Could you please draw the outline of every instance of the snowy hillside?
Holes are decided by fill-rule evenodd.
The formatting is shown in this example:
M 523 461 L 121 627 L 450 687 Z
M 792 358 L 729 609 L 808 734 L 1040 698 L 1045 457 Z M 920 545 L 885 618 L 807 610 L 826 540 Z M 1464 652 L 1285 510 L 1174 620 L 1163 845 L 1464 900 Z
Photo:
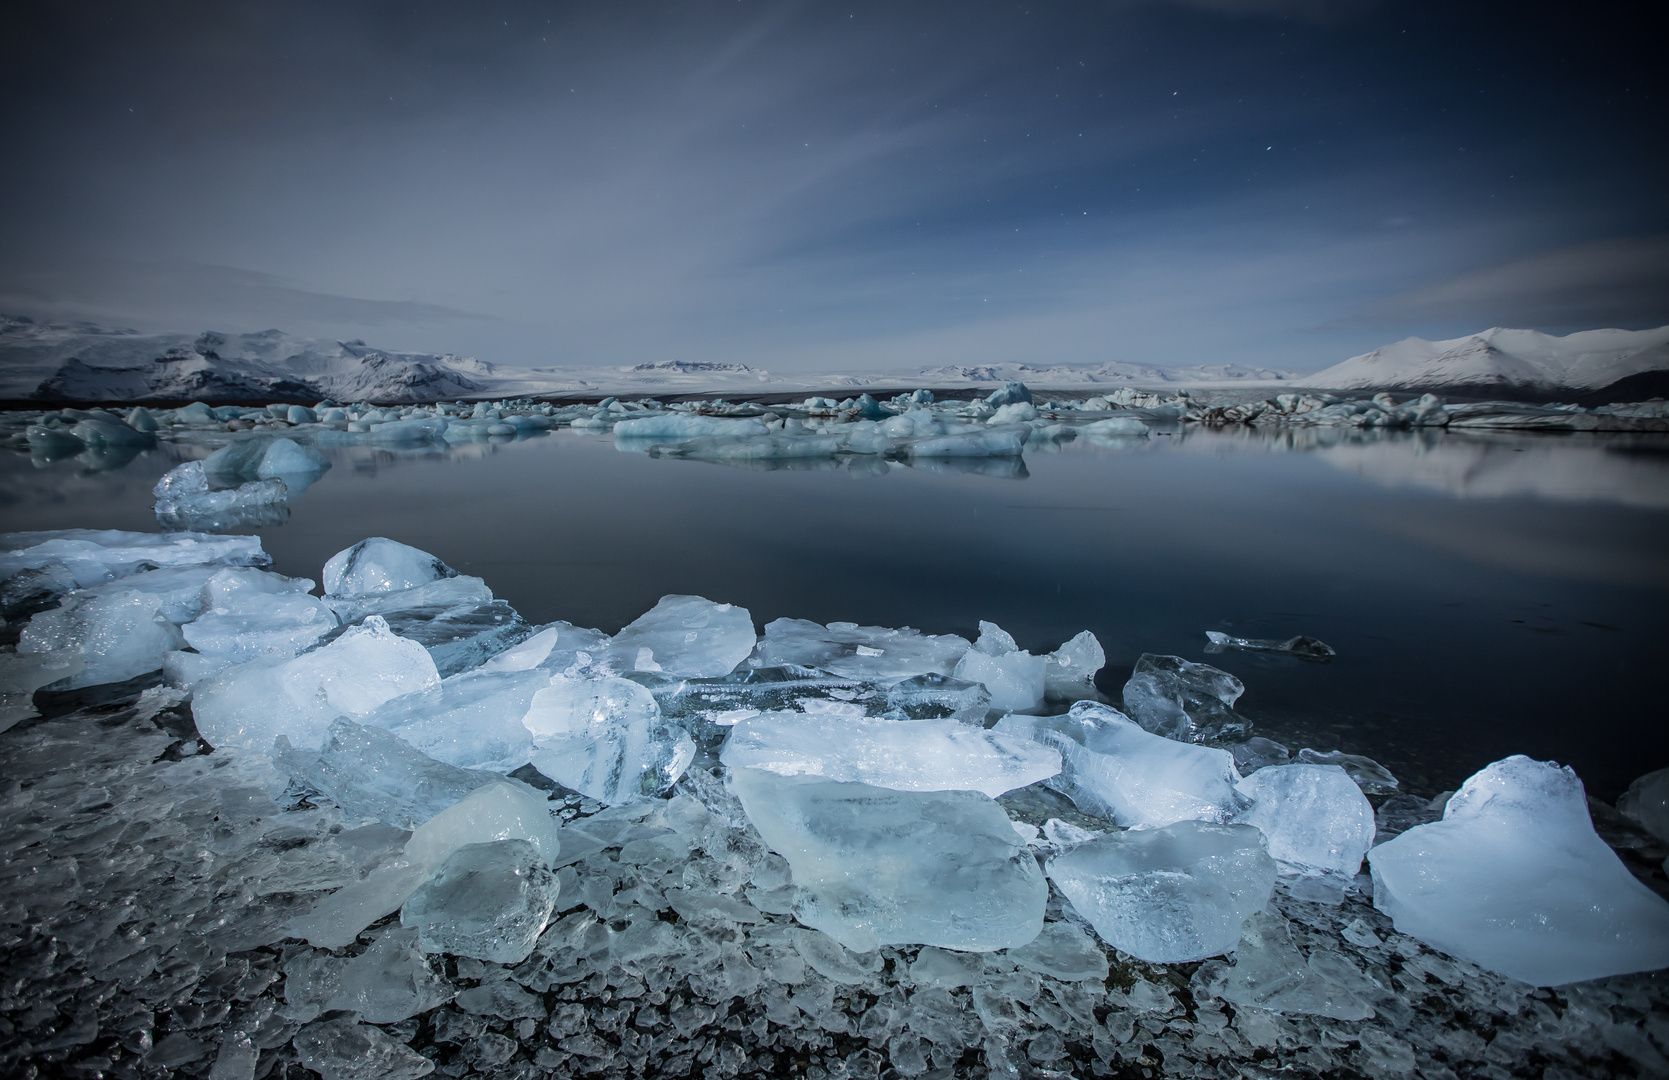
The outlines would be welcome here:
M 1458 339 L 1434 342 L 1415 337 L 1380 347 L 1298 381 L 1297 385 L 1329 389 L 1413 388 L 1429 389 L 1504 388 L 1557 390 L 1602 388 L 1626 377 L 1648 371 L 1669 369 L 1669 330 L 1668 326 L 1644 331 L 1597 329 L 1560 337 L 1530 330 L 1496 328 Z
M 1112 385 L 1245 385 L 1291 381 L 1291 372 L 1238 365 L 1174 368 L 1119 363 L 1042 365 L 1016 363 L 976 366 L 939 366 L 910 371 L 776 374 L 743 364 L 675 361 L 602 368 L 510 368 L 460 356 L 399 353 L 374 348 L 360 341 L 308 340 L 274 330 L 242 335 L 214 333 L 145 335 L 84 324 L 50 325 L 0 317 L 0 398 L 72 401 L 241 400 L 313 402 L 323 398 L 390 403 L 504 396 L 786 392 L 842 389 L 983 386 L 1019 380 L 1043 390 Z

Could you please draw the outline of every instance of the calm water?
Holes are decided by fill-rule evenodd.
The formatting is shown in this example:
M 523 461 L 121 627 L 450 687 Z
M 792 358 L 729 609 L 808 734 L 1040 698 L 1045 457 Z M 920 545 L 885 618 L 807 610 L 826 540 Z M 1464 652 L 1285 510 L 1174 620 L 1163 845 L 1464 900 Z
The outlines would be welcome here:
M 995 620 L 1032 651 L 1047 650 L 1081 629 L 1093 630 L 1109 653 L 1101 685 L 1115 693 L 1142 651 L 1173 653 L 1227 668 L 1248 685 L 1240 707 L 1271 738 L 1374 755 L 1421 795 L 1451 788 L 1484 763 L 1514 751 L 1574 764 L 1594 794 L 1611 800 L 1634 776 L 1669 764 L 1660 685 L 1669 669 L 1669 442 L 1429 432 L 1388 437 L 1189 431 L 1118 447 L 1075 442 L 1055 452 L 1029 451 L 1020 472 L 749 470 L 621 452 L 608 438 L 569 433 L 441 450 L 329 449 L 333 468 L 295 500 L 286 524 L 257 530 L 283 573 L 316 577 L 326 557 L 368 535 L 385 535 L 434 552 L 462 571 L 479 575 L 534 623 L 560 618 L 613 632 L 671 591 L 744 604 L 759 625 L 782 615 L 976 635 L 978 619 Z M 148 491 L 165 469 L 206 449 L 164 445 L 113 469 L 0 455 L 0 529 L 155 528 Z M 1319 636 L 1339 651 L 1330 666 L 1256 653 L 1205 654 L 1207 628 L 1253 637 Z

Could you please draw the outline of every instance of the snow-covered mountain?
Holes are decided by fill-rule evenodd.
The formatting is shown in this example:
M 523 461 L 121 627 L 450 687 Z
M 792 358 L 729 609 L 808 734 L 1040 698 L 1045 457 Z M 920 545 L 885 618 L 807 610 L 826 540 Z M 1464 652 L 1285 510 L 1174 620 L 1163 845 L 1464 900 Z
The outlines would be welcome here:
M 1487 391 L 1497 389 L 1561 391 L 1598 389 L 1643 372 L 1669 369 L 1669 326 L 1641 331 L 1602 329 L 1580 332 L 1561 337 L 1530 330 L 1496 328 L 1462 338 L 1435 342 L 1413 337 L 1381 347 L 1299 380 L 1296 385 L 1328 389 L 1408 388 Z
M 53 325 L 0 316 L 0 399 L 69 401 L 236 400 L 313 402 L 323 398 L 388 403 L 505 396 L 780 392 L 978 386 L 1020 381 L 1040 389 L 1068 389 L 1115 385 L 1246 385 L 1292 381 L 1291 372 L 1239 365 L 1175 368 L 1119 363 L 1039 365 L 1016 363 L 927 367 L 913 371 L 773 374 L 744 364 L 672 361 L 611 368 L 510 368 L 460 356 L 401 353 L 377 349 L 358 341 L 305 340 L 275 330 L 239 335 L 216 333 L 146 335 L 87 324 Z

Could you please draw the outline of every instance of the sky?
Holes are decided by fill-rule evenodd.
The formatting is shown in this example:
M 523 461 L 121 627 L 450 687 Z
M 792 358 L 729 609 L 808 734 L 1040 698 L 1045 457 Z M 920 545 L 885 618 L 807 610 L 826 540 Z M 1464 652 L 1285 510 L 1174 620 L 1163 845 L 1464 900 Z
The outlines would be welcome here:
M 937 364 L 1048 363 L 1247 364 L 1310 372 L 1403 336 L 1452 337 L 1498 325 L 1558 332 L 1669 323 L 1669 74 L 1639 5 L 1376 0 L 1113 0 L 1067 3 L 909 2 L 314 3 L 28 3 L 8 28 L 8 62 L 0 71 L 0 313 L 156 331 L 284 331 L 526 366 L 610 366 L 671 360 L 745 363 L 775 371 L 907 370 Z

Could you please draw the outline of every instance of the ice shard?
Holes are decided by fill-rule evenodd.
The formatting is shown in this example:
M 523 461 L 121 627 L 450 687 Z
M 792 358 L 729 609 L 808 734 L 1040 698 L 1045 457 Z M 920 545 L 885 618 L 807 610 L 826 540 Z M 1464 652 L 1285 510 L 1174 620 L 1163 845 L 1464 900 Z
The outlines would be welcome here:
M 956 678 L 984 685 L 991 697 L 992 708 L 1010 711 L 1024 711 L 1039 708 L 1044 700 L 1047 660 L 1018 649 L 1013 637 L 992 623 L 981 620 L 979 638 L 961 658 L 952 673 Z
M 1341 767 L 1330 765 L 1292 764 L 1266 767 L 1239 782 L 1236 789 L 1253 803 L 1234 820 L 1257 827 L 1265 835 L 1270 855 L 1286 869 L 1302 873 L 1338 875 L 1348 880 L 1359 871 L 1363 857 L 1372 844 L 1375 830 L 1374 810 L 1361 790 Z
M 610 804 L 663 794 L 678 780 L 695 756 L 695 744 L 686 733 L 664 720 L 652 695 L 638 683 L 615 677 L 587 680 L 558 675 L 535 694 L 523 722 L 535 739 L 530 763 L 549 778 L 604 803 Z
M 550 918 L 560 887 L 535 845 L 520 838 L 464 845 L 453 852 L 405 902 L 401 910 L 402 925 L 416 929 L 419 946 L 426 952 L 442 952 L 504 965 L 525 961 Z
M 718 604 L 698 596 L 670 595 L 662 597 L 655 607 L 621 630 L 609 643 L 609 661 L 622 670 L 661 672 L 677 676 L 710 678 L 729 674 L 754 651 L 756 636 L 749 611 L 731 604 Z
M 758 661 L 765 666 L 788 664 L 818 668 L 844 677 L 889 685 L 917 675 L 936 674 L 949 675 L 970 647 L 968 640 L 955 635 L 928 635 L 910 628 L 863 627 L 849 622 L 833 622 L 826 626 L 804 620 L 783 618 L 768 623 L 758 648 Z
M 1231 708 L 1244 691 L 1244 685 L 1234 676 L 1209 665 L 1192 662 L 1173 656 L 1142 654 L 1123 690 L 1124 707 L 1130 717 L 1150 732 L 1183 741 L 1244 738 L 1248 724 Z

